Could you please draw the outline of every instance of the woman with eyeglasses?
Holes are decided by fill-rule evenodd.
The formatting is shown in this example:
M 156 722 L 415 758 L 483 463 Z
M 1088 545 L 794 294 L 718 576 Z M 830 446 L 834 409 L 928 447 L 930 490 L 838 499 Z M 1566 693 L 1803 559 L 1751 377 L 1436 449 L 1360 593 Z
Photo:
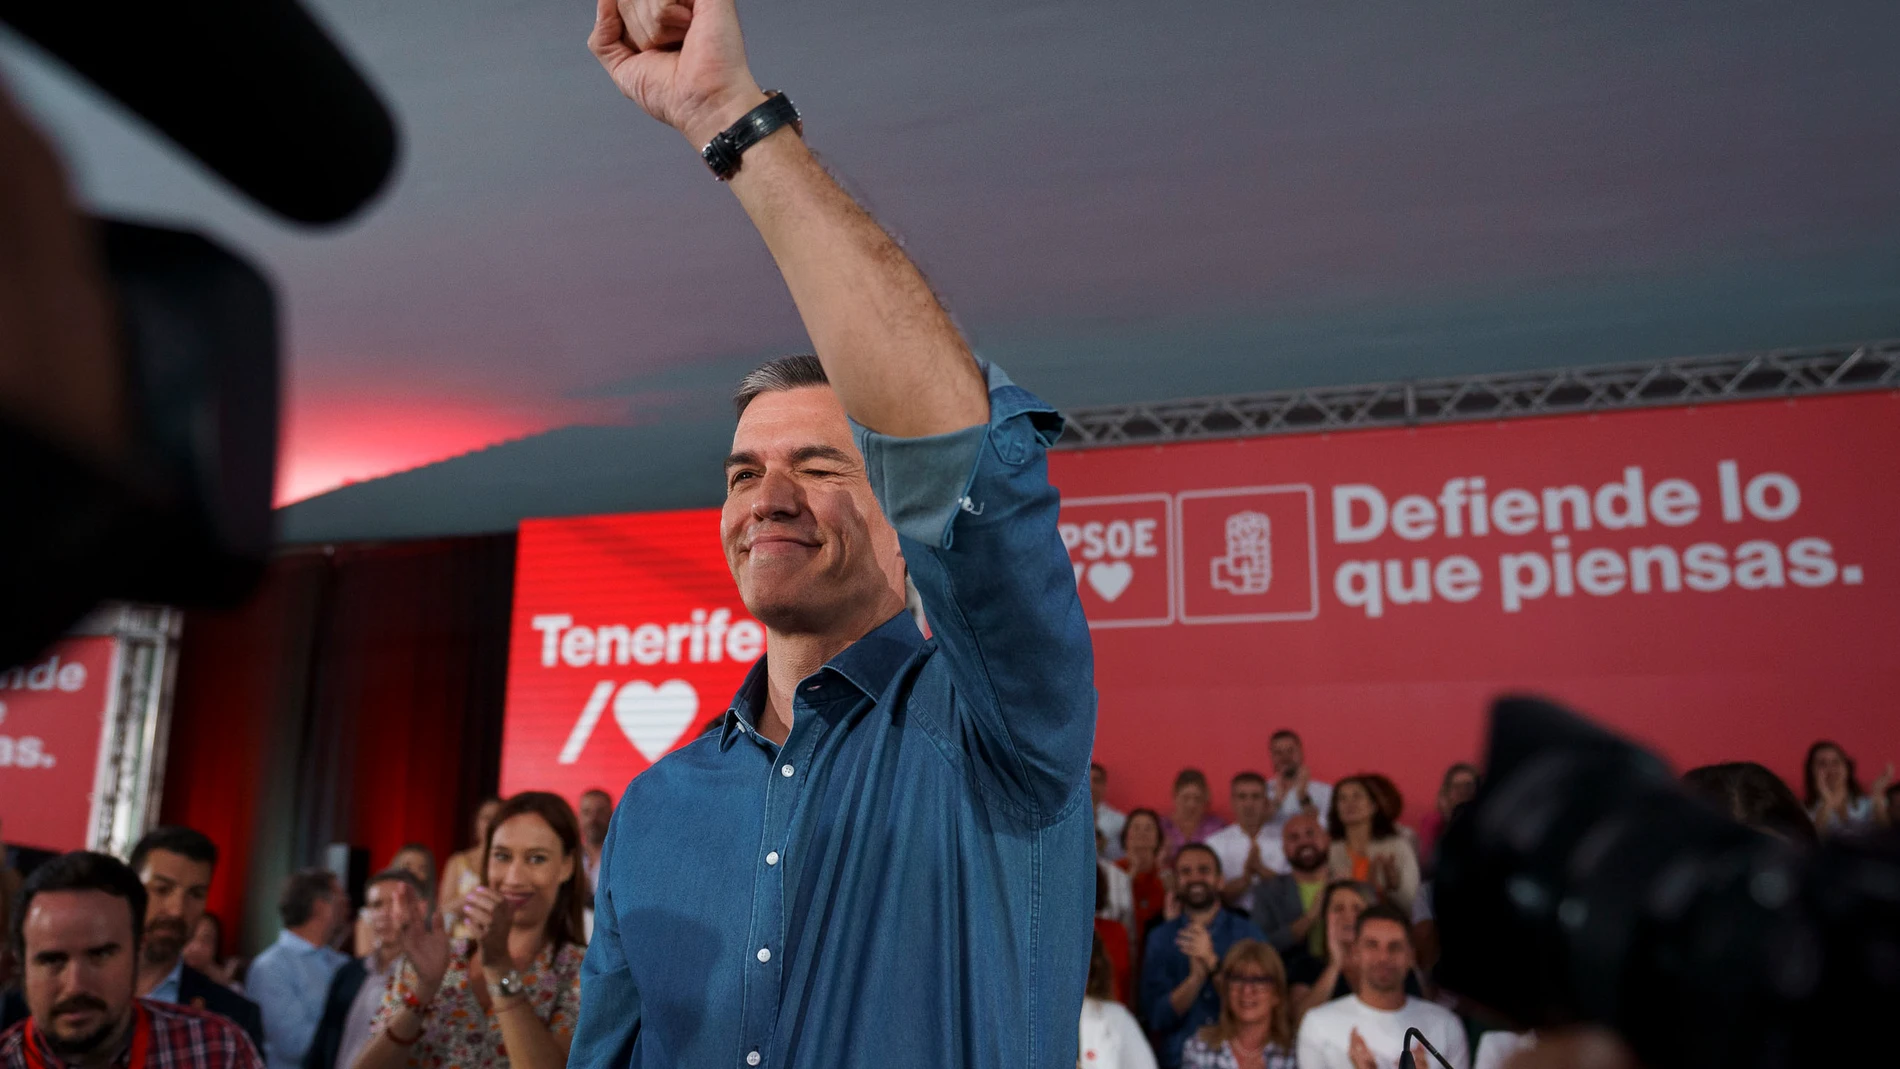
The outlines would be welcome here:
M 1270 945 L 1256 940 L 1243 940 L 1233 945 L 1223 960 L 1215 982 L 1221 1005 L 1220 1017 L 1187 1040 L 1182 1053 L 1182 1069 L 1297 1069 L 1286 976 L 1283 960 Z

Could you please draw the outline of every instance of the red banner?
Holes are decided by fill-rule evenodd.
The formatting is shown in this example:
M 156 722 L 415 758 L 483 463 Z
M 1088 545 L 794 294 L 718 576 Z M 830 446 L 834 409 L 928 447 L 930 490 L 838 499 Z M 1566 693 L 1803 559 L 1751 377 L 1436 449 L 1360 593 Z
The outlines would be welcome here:
M 1444 767 L 1479 755 L 1487 700 L 1503 691 L 1533 691 L 1566 701 L 1660 749 L 1680 766 L 1740 758 L 1768 764 L 1800 789 L 1800 761 L 1812 740 L 1830 736 L 1859 758 L 1864 783 L 1899 756 L 1900 565 L 1892 560 L 1900 517 L 1900 393 L 1878 394 L 1055 453 L 1052 476 L 1065 494 L 1064 531 L 1094 634 L 1101 713 L 1097 749 L 1117 804 L 1166 808 L 1173 773 L 1190 765 L 1208 772 L 1224 809 L 1226 778 L 1245 768 L 1270 772 L 1266 738 L 1281 726 L 1299 730 L 1321 779 L 1378 769 L 1399 781 L 1414 819 L 1431 806 Z M 1134 525 L 1151 523 L 1165 509 L 1170 533 L 1140 540 Z
M 0 672 L 0 810 L 5 838 L 9 843 L 60 852 L 85 848 L 104 722 L 113 685 L 116 641 L 103 636 L 63 640 L 31 663 Z
M 1194 765 L 1221 784 L 1239 769 L 1268 770 L 1267 736 L 1281 726 L 1299 730 L 1321 778 L 1379 769 L 1399 781 L 1414 819 L 1430 804 L 1445 765 L 1477 757 L 1488 699 L 1504 691 L 1532 691 L 1566 701 L 1660 749 L 1680 766 L 1733 758 L 1763 761 L 1799 788 L 1801 755 L 1814 738 L 1832 737 L 1861 759 L 1864 781 L 1900 755 L 1900 659 L 1900 566 L 1886 559 L 1900 530 L 1900 393 L 1054 453 L 1051 475 L 1066 497 L 1060 524 L 1094 636 L 1101 712 L 1097 749 L 1117 804 L 1164 807 L 1174 772 Z M 764 639 L 739 602 L 718 545 L 716 510 L 526 522 L 521 531 L 502 788 L 620 789 L 628 779 L 722 711 Z
M 553 790 L 576 802 L 583 791 L 599 786 L 617 797 L 629 779 L 723 714 L 749 667 L 764 651 L 764 628 L 744 612 L 718 540 L 719 509 L 524 522 L 520 527 L 501 776 L 503 795 L 527 789 Z

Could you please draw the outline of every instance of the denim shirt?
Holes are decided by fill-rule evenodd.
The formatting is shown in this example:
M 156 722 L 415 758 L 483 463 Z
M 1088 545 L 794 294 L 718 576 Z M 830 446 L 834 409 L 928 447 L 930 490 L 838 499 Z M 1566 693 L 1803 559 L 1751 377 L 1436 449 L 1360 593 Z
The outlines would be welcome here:
M 1184 1044 L 1188 1038 L 1220 1017 L 1220 1000 L 1212 978 L 1205 983 L 1185 1013 L 1175 1013 L 1169 994 L 1189 976 L 1192 964 L 1176 945 L 1176 939 L 1190 919 L 1184 914 L 1153 929 L 1146 942 L 1140 986 L 1140 1003 L 1144 1007 L 1148 1032 L 1155 1041 L 1159 1064 L 1166 1069 L 1182 1066 Z M 1265 936 L 1249 921 L 1223 907 L 1207 926 L 1214 952 L 1222 961 L 1233 945 L 1245 938 L 1265 942 Z
M 797 685 L 791 731 L 781 749 L 754 729 L 765 696 L 765 661 L 757 663 L 722 721 L 633 780 L 616 809 L 602 857 L 594 937 L 582 970 L 582 1012 L 568 1063 L 574 1069 L 679 1069 L 1074 1066 L 1094 911 L 1093 824 L 1087 777 L 1096 710 L 1090 641 L 1057 525 L 1058 495 L 1048 482 L 1045 450 L 1062 426 L 1052 410 L 990 367 L 990 422 L 946 435 L 902 440 L 855 428 L 873 490 L 896 531 L 934 635 L 925 640 L 907 613 L 894 616 Z

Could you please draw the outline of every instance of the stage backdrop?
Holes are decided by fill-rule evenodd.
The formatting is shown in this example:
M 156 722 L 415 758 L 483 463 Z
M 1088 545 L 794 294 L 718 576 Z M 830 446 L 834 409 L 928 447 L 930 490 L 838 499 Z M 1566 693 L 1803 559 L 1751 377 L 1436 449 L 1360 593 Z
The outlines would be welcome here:
M 1900 395 L 1890 392 L 1547 418 L 1054 453 L 1050 467 L 1065 499 L 1061 528 L 1093 628 L 1101 709 L 1097 748 L 1117 804 L 1164 806 L 1173 773 L 1192 765 L 1215 777 L 1218 803 L 1232 772 L 1267 768 L 1267 736 L 1280 726 L 1298 729 L 1322 778 L 1379 769 L 1399 780 L 1414 820 L 1426 810 L 1447 763 L 1479 756 L 1487 701 L 1505 691 L 1557 697 L 1660 749 L 1680 767 L 1731 758 L 1763 761 L 1799 786 L 1800 757 L 1814 738 L 1834 737 L 1861 759 L 1864 781 L 1900 755 L 1900 660 L 1892 652 L 1900 627 Z M 724 708 L 759 645 L 723 567 L 714 511 L 524 523 L 521 534 L 502 787 L 619 785 Z
M 554 789 L 574 801 L 588 788 L 604 788 L 617 798 L 629 779 L 723 713 L 747 670 L 764 652 L 764 629 L 745 612 L 727 569 L 718 539 L 718 509 L 523 522 L 519 531 L 500 786 L 503 796 L 527 789 Z
M 105 717 L 114 686 L 117 640 L 105 636 L 63 639 L 30 663 L 0 672 L 0 817 L 6 842 L 57 852 L 86 848 Z

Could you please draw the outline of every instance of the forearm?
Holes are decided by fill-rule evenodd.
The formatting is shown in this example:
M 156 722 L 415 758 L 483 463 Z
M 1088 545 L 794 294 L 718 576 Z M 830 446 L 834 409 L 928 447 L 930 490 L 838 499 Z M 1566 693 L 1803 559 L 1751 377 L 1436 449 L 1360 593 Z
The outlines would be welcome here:
M 510 1069 L 561 1069 L 567 1063 L 568 1043 L 558 1037 L 537 1017 L 524 997 L 496 1000 L 494 1010 L 509 1057 Z
M 914 264 L 892 238 L 835 182 L 791 129 L 781 129 L 748 150 L 730 186 L 764 239 L 783 276 L 832 385 L 852 419 L 883 434 L 908 438 L 942 434 L 988 421 L 987 386 L 964 340 Z
M 1171 991 L 1168 998 L 1169 1004 L 1177 1017 L 1184 1016 L 1192 1006 L 1198 997 L 1208 978 L 1207 972 L 1201 967 L 1197 965 L 1182 982 Z
M 1308 1011 L 1331 1000 L 1333 992 L 1337 985 L 1340 973 L 1340 965 L 1336 962 L 1330 962 L 1303 998 L 1299 1000 L 1296 1007 L 1297 1015 L 1302 1016 Z
M 390 1016 L 383 1029 L 375 1033 L 359 1054 L 352 1069 L 405 1069 L 413 1042 L 398 1043 L 390 1037 L 392 1032 L 407 1041 L 420 1038 L 425 1025 L 422 1019 L 407 1007 L 403 1007 Z

